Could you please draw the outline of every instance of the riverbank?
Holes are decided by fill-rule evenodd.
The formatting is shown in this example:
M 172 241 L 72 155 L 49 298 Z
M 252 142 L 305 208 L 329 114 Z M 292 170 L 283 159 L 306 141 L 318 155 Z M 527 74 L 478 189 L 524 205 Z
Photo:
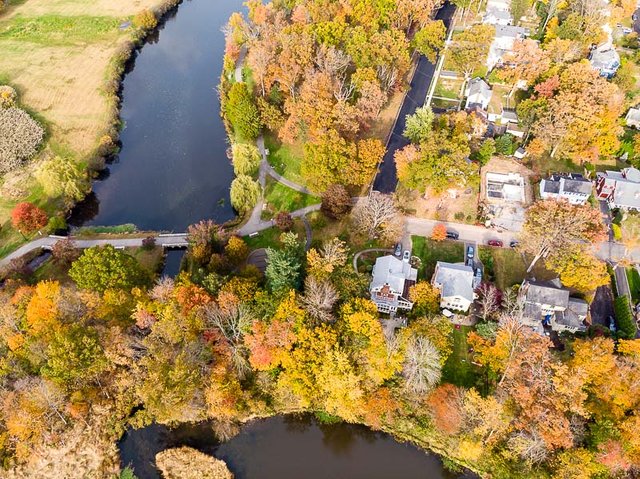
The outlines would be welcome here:
M 123 0 L 90 2 L 78 0 L 48 2 L 44 0 L 31 0 L 27 2 L 10 1 L 0 18 L 0 82 L 12 85 L 18 91 L 22 106 L 35 115 L 47 132 L 45 142 L 39 153 L 21 169 L 5 176 L 0 189 L 0 256 L 6 255 L 25 241 L 11 226 L 9 219 L 11 210 L 19 201 L 30 201 L 44 208 L 48 215 L 64 218 L 71 203 L 67 199 L 47 197 L 33 175 L 34 170 L 44 160 L 58 155 L 92 172 L 100 170 L 104 163 L 104 157 L 115 152 L 120 128 L 120 86 L 128 63 L 148 35 L 153 35 L 155 31 L 135 27 L 132 22 L 136 14 L 148 9 L 161 19 L 172 12 L 180 0 L 140 0 L 134 3 Z

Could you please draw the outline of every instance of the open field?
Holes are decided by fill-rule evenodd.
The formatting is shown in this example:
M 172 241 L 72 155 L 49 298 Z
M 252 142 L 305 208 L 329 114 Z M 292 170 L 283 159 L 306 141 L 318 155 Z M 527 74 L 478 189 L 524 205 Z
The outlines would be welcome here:
M 50 214 L 57 213 L 61 206 L 48 200 L 34 181 L 32 171 L 39 161 L 52 155 L 57 155 L 85 165 L 96 150 L 102 135 L 110 131 L 117 120 L 117 101 L 113 94 L 117 84 L 117 63 L 127 51 L 126 44 L 134 39 L 135 32 L 129 23 L 135 14 L 147 8 L 161 8 L 168 0 L 11 0 L 0 16 L 0 83 L 6 83 L 17 89 L 21 106 L 37 118 L 46 129 L 46 138 L 39 154 L 22 169 L 0 178 L 0 254 L 6 254 L 23 241 L 22 237 L 12 230 L 8 221 L 10 212 L 18 201 L 29 201 L 40 205 Z
M 263 212 L 263 219 L 267 219 L 272 217 L 282 211 L 287 212 L 291 212 L 304 207 L 320 203 L 321 199 L 317 197 L 305 194 L 292 189 L 278 182 L 272 178 L 268 176 L 265 191 L 265 200 L 268 208 Z

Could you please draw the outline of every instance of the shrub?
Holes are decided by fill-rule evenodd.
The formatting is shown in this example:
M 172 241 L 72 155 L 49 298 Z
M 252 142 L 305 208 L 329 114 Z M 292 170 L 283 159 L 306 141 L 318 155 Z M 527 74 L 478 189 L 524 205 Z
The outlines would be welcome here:
M 36 178 L 43 188 L 46 194 L 52 197 L 62 196 L 77 201 L 82 200 L 90 189 L 90 183 L 87 172 L 81 168 L 71 160 L 67 158 L 55 157 L 53 159 L 43 162 L 35 173 Z
M 274 218 L 274 222 L 277 228 L 283 231 L 290 231 L 293 226 L 293 219 L 289 213 L 282 211 L 277 214 Z
M 52 249 L 52 253 L 53 261 L 59 264 L 64 264 L 68 265 L 74 262 L 81 255 L 81 250 L 77 248 L 76 244 L 69 238 L 65 238 L 65 239 L 58 241 L 53 245 Z
M 12 225 L 21 232 L 29 234 L 47 225 L 48 219 L 47 214 L 42 209 L 31 203 L 27 202 L 23 202 L 16 205 L 11 214 Z
M 251 210 L 256 204 L 260 196 L 260 184 L 247 175 L 238 175 L 233 181 L 231 185 L 230 196 L 232 206 L 241 214 L 244 214 Z
M 146 9 L 136 15 L 133 19 L 133 26 L 139 29 L 146 31 L 151 30 L 157 26 L 157 20 L 154 14 L 150 10 Z
M 232 146 L 232 159 L 235 175 L 247 175 L 251 176 L 257 172 L 261 161 L 261 155 L 257 147 L 253 144 L 241 143 L 234 143 Z
M 481 144 L 477 151 L 472 154 L 472 159 L 476 161 L 483 166 L 489 161 L 496 150 L 496 143 L 494 139 L 488 138 Z
M 117 250 L 111 245 L 93 247 L 85 250 L 78 260 L 74 262 L 69 272 L 69 276 L 73 279 L 80 288 L 102 293 L 107 289 L 118 289 L 129 290 L 133 287 L 141 285 L 148 280 L 138 261 L 121 250 Z
M 0 109 L 0 175 L 15 169 L 20 166 L 22 162 L 28 159 L 36 153 L 37 149 L 43 138 L 44 134 L 42 127 L 23 110 L 13 107 Z
M 142 241 L 142 249 L 147 250 L 151 250 L 155 248 L 156 244 L 156 238 L 152 236 L 151 236 L 144 238 Z
M 614 240 L 619 241 L 622 239 L 622 233 L 621 226 L 618 224 L 612 223 L 611 228 L 612 226 L 612 231 L 614 239 Z
M 0 108 L 10 108 L 15 106 L 17 98 L 17 94 L 15 90 L 11 87 L 7 85 L 0 85 Z
M 618 331 L 617 332 L 618 337 L 625 339 L 634 339 L 637 331 L 637 328 L 630 308 L 629 299 L 627 296 L 618 296 L 614 302 L 614 309 Z

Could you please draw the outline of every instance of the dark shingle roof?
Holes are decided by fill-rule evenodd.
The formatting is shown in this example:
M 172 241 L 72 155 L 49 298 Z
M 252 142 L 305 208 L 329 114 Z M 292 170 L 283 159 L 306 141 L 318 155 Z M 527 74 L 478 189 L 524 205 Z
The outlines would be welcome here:
M 555 193 L 555 194 L 559 193 L 560 187 L 560 182 L 552 178 L 544 180 L 544 192 L 547 193 Z

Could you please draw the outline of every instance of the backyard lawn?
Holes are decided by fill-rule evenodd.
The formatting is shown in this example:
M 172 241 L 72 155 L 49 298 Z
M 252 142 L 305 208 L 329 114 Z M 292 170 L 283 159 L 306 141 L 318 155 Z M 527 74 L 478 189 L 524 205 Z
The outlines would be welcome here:
M 478 251 L 480 259 L 483 263 L 485 270 L 485 279 L 494 281 L 498 288 L 504 290 L 523 281 L 526 275 L 526 270 L 529 263 L 524 260 L 521 254 L 514 249 L 501 248 L 486 246 L 479 246 Z M 544 263 L 542 260 L 537 263 L 530 275 L 540 281 L 549 280 L 555 278 L 557 274 L 544 268 Z
M 632 298 L 634 303 L 640 301 L 640 275 L 637 270 L 638 269 L 631 267 L 626 268 L 626 273 L 627 277 Z
M 305 194 L 292 189 L 282 184 L 271 178 L 267 178 L 265 193 L 265 198 L 267 205 L 267 210 L 263 211 L 263 216 L 271 217 L 281 211 L 291 212 L 304 207 L 320 203 L 321 199 L 317 197 Z
M 464 244 L 460 242 L 448 241 L 437 242 L 421 236 L 412 236 L 413 249 L 412 254 L 420 258 L 422 263 L 419 269 L 419 279 L 424 279 L 429 280 L 433 274 L 435 267 L 437 261 L 441 261 L 455 263 L 464 261 Z
M 477 384 L 478 378 L 477 368 L 472 363 L 472 356 L 469 352 L 469 346 L 467 342 L 467 334 L 474 329 L 470 326 L 455 326 L 452 332 L 453 338 L 453 350 L 451 354 L 448 358 L 442 370 L 442 381 L 469 388 Z

